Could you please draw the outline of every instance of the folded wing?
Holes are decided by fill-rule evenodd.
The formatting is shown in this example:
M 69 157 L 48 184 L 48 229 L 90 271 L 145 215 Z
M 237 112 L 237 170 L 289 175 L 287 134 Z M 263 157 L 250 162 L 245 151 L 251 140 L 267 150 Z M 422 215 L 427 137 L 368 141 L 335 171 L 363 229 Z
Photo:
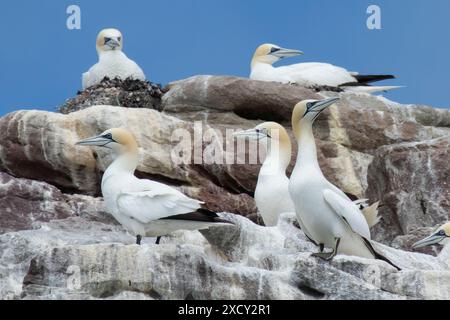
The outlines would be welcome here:
M 349 200 L 346 199 L 331 190 L 327 189 L 323 191 L 323 195 L 326 202 L 336 214 L 346 222 L 354 232 L 369 240 L 371 239 L 369 227 L 367 222 L 364 216 L 356 205 Z
M 118 196 L 117 200 L 118 208 L 122 213 L 143 223 L 148 223 L 152 221 L 194 212 L 201 208 L 202 202 L 188 197 L 175 189 L 159 183 L 146 180 L 142 180 L 142 191 L 124 192 Z

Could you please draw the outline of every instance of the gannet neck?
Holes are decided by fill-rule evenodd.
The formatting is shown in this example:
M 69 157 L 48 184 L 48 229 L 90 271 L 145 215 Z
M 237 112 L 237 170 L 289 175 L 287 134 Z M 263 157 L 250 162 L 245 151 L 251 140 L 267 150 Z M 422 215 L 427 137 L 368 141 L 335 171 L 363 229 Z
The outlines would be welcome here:
M 314 168 L 321 172 L 318 160 L 317 153 L 317 149 L 315 139 L 313 133 L 312 124 L 308 121 L 304 121 L 300 126 L 300 124 L 294 128 L 296 136 L 298 143 L 298 149 L 297 164 Z
M 269 58 L 263 57 L 254 57 L 251 62 L 251 67 L 253 71 L 256 68 L 263 70 L 272 70 L 276 68 L 274 67 L 273 66 L 273 62 L 268 59 Z
M 278 140 L 270 139 L 266 142 L 265 147 L 266 145 L 267 154 L 261 169 L 260 174 L 264 175 L 276 173 L 280 173 L 285 174 L 291 160 L 292 148 L 291 142 L 289 137 L 285 129 L 281 127 L 277 132 L 279 135 Z
M 107 171 L 110 173 L 123 173 L 134 174 L 135 171 L 138 165 L 138 158 L 139 158 L 137 153 L 129 152 L 128 152 L 119 156 L 115 160 L 108 168 Z
M 98 54 L 100 62 L 113 58 L 113 59 L 122 58 L 126 58 L 126 55 L 120 50 L 113 50 L 105 51 L 101 50 L 103 51 L 98 51 Z

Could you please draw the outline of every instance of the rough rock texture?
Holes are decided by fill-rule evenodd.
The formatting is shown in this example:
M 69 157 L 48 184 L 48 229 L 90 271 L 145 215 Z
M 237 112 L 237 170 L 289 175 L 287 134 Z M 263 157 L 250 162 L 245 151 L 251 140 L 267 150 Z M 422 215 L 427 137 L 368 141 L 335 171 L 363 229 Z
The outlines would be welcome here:
M 117 78 L 111 79 L 105 77 L 100 84 L 90 87 L 83 91 L 79 92 L 77 96 L 66 101 L 63 105 L 59 107 L 59 112 L 66 114 L 84 109 L 94 105 L 103 105 L 120 106 L 130 108 L 147 108 L 160 110 L 161 104 L 161 98 L 165 91 L 159 84 L 154 84 L 150 82 L 131 79 L 122 80 Z
M 41 229 L 11 233 L 0 236 L 1 264 L 0 275 L 8 275 L 0 280 L 0 293 L 4 298 L 41 299 L 446 299 L 450 298 L 450 274 L 446 260 L 417 253 L 407 253 L 377 244 L 378 249 L 403 268 L 401 272 L 381 261 L 339 256 L 330 263 L 311 258 L 309 252 L 316 250 L 293 225 L 294 217 L 289 214 L 284 215 L 278 227 L 269 228 L 259 227 L 245 218 L 228 214 L 228 219 L 233 219 L 237 226 L 209 230 L 204 234 L 209 243 L 197 232 L 178 232 L 164 239 L 160 246 L 153 245 L 148 238 L 142 246 L 131 244 L 134 239 L 116 227 L 74 218 L 41 224 Z
M 52 220 L 65 219 L 71 217 L 87 216 L 91 220 L 102 221 L 110 224 L 114 222 L 113 218 L 106 214 L 103 200 L 99 198 L 93 198 L 88 196 L 63 194 L 60 190 L 53 186 L 46 183 L 25 179 L 21 179 L 15 178 L 0 171 L 0 234 L 22 230 L 28 230 L 42 222 L 48 222 Z
M 278 121 L 289 128 L 292 108 L 297 101 L 339 94 L 342 100 L 318 119 L 315 128 L 320 164 L 326 176 L 346 192 L 374 201 L 381 200 L 382 222 L 372 231 L 375 241 L 408 251 L 412 243 L 430 233 L 433 228 L 447 220 L 450 208 L 449 163 L 450 111 L 410 105 L 401 105 L 382 98 L 363 94 L 327 92 L 318 93 L 307 88 L 229 77 L 200 76 L 172 83 L 158 104 L 133 98 L 135 90 L 149 97 L 148 88 L 135 83 L 107 81 L 70 101 L 63 114 L 38 111 L 19 111 L 0 118 L 0 235 L 0 298 L 53 299 L 105 298 L 110 299 L 238 298 L 337 299 L 419 299 L 450 298 L 448 264 L 450 248 L 446 248 L 436 257 L 392 249 L 378 244 L 379 249 L 405 270 L 399 272 L 382 262 L 340 256 L 330 264 L 310 258 L 310 252 L 317 251 L 292 224 L 292 217 L 286 217 L 278 228 L 262 228 L 241 217 L 234 217 L 239 227 L 232 230 L 213 229 L 202 233 L 209 243 L 197 232 L 180 232 L 166 239 L 163 246 L 133 246 L 134 238 L 128 235 L 105 213 L 99 189 L 102 174 L 112 159 L 106 150 L 77 147 L 74 142 L 113 127 L 127 127 L 134 133 L 142 149 L 137 176 L 162 181 L 206 202 L 209 209 L 240 214 L 255 222 L 260 222 L 252 196 L 259 167 L 257 160 L 252 164 L 195 163 L 177 164 L 177 155 L 192 152 L 194 160 L 215 158 L 241 160 L 250 158 L 249 148 L 235 143 L 228 129 L 247 129 L 263 121 Z M 118 95 L 128 92 L 126 109 L 112 102 Z M 439 251 L 435 246 L 422 251 L 436 256 Z M 70 277 L 75 271 L 82 275 L 78 280 Z M 200 153 L 193 146 L 200 140 Z M 111 105 L 86 107 L 106 103 Z

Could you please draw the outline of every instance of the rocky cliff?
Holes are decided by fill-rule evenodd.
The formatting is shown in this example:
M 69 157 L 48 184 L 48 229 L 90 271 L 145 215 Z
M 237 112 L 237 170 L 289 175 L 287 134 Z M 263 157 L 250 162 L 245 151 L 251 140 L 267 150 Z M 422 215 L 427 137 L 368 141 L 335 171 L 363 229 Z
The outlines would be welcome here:
M 449 169 L 450 111 L 415 105 L 401 105 L 376 96 L 350 93 L 317 92 L 306 88 L 227 77 L 200 76 L 172 83 L 165 91 L 153 85 L 142 86 L 130 84 L 116 88 L 111 82 L 69 100 L 62 108 L 63 113 L 36 111 L 18 111 L 0 119 L 0 289 L 0 298 L 47 299 L 96 298 L 119 299 L 283 299 L 450 299 L 449 253 L 445 250 L 438 255 L 438 247 L 418 253 L 408 252 L 411 244 L 448 219 L 450 204 Z M 373 229 L 373 238 L 380 243 L 377 247 L 403 269 L 400 273 L 383 262 L 340 256 L 330 264 L 309 257 L 316 249 L 293 224 L 293 215 L 285 215 L 277 228 L 261 227 L 253 197 L 259 165 L 189 163 L 178 165 L 173 161 L 172 152 L 175 146 L 191 149 L 191 141 L 173 139 L 176 131 L 209 133 L 203 143 L 205 150 L 214 145 L 225 151 L 220 156 L 233 158 L 235 142 L 227 134 L 226 129 L 247 129 L 265 120 L 275 120 L 290 128 L 291 108 L 300 100 L 341 94 L 341 101 L 320 117 L 315 128 L 321 165 L 326 176 L 345 191 L 359 197 L 381 202 L 382 222 Z M 127 127 L 134 133 L 142 149 L 137 176 L 162 181 L 206 202 L 210 210 L 235 213 L 240 216 L 227 215 L 237 223 L 231 230 L 213 229 L 206 232 L 179 232 L 164 239 L 162 245 L 156 247 L 149 238 L 142 247 L 133 245 L 134 240 L 106 214 L 99 190 L 101 175 L 112 160 L 106 151 L 74 147 L 76 141 L 99 133 L 112 127 Z

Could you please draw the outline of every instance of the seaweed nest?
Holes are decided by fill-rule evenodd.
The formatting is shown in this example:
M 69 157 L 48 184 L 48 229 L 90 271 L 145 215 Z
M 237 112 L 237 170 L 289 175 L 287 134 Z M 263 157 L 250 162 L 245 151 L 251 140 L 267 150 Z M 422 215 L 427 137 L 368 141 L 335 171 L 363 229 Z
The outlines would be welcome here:
M 66 114 L 74 112 L 96 105 L 107 105 L 124 107 L 129 108 L 145 108 L 161 110 L 161 98 L 168 90 L 159 84 L 155 84 L 148 81 L 135 80 L 130 78 L 123 80 L 117 78 L 111 79 L 106 77 L 98 84 L 90 87 L 83 91 L 78 92 L 76 97 L 69 99 L 57 109 L 60 113 Z

